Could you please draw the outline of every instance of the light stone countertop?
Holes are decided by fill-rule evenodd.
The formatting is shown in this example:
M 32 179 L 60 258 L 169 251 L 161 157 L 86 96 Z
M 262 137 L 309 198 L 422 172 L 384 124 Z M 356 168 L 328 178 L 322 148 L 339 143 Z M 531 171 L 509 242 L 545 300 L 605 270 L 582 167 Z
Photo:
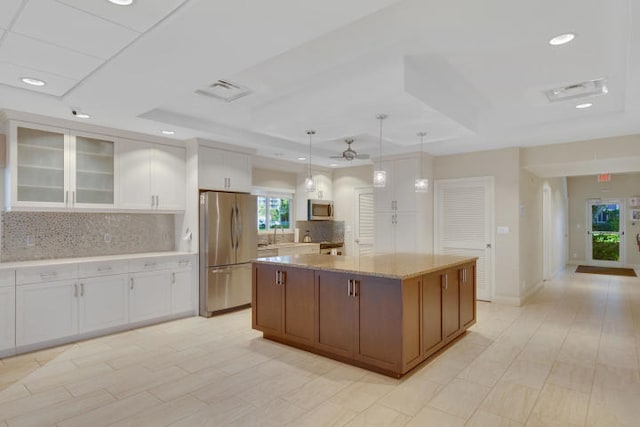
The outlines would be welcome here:
M 197 255 L 197 253 L 170 251 L 163 251 L 161 252 L 137 253 L 127 254 L 87 257 L 67 258 L 51 259 L 47 259 L 28 261 L 0 262 L 0 270 L 14 269 L 47 266 L 84 263 L 92 262 L 127 261 L 141 259 L 164 257 L 186 256 Z
M 357 257 L 351 256 L 336 256 L 312 254 L 258 258 L 254 262 L 258 263 L 282 265 L 312 269 L 363 274 L 404 280 L 448 268 L 454 267 L 475 261 L 477 257 L 458 256 L 454 255 L 432 254 L 399 253 L 395 254 L 370 255 Z

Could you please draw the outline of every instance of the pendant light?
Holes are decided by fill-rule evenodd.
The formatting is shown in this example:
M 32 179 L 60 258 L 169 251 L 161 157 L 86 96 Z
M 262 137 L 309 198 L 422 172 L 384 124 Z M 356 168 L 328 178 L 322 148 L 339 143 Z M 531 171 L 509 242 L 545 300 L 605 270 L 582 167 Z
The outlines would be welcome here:
M 308 167 L 308 171 L 307 176 L 304 184 L 306 192 L 316 192 L 316 185 L 311 173 L 311 155 L 312 137 L 316 132 L 313 130 L 309 130 L 306 132 L 309 137 L 309 146 Z
M 415 180 L 415 192 L 420 193 L 424 193 L 428 192 L 429 180 L 424 177 L 423 166 L 423 148 L 424 138 L 427 134 L 426 132 L 422 131 L 417 133 L 420 138 L 421 143 L 420 146 L 420 177 Z
M 380 169 L 374 170 L 373 175 L 373 187 L 386 187 L 386 171 L 382 170 L 381 158 L 382 156 L 382 124 L 383 120 L 387 118 L 387 114 L 379 114 L 375 117 L 380 121 L 379 134 L 379 165 Z

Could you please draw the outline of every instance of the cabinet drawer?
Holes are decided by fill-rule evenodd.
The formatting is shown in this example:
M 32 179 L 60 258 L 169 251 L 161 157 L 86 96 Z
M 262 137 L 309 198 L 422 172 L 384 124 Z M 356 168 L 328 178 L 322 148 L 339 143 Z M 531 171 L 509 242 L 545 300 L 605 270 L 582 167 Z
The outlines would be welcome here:
M 148 258 L 144 259 L 133 260 L 129 261 L 129 272 L 134 273 L 132 272 L 153 271 L 167 269 L 171 269 L 171 260 L 166 258 Z
M 98 277 L 108 275 L 126 274 L 128 271 L 128 261 L 102 261 L 98 262 L 83 263 L 78 266 L 78 278 Z
M 177 257 L 168 261 L 169 265 L 172 270 L 189 270 L 193 267 L 194 262 L 193 258 L 189 256 L 183 257 Z
M 0 287 L 10 286 L 14 286 L 15 284 L 15 270 L 0 270 Z
M 62 280 L 76 279 L 78 271 L 77 265 L 52 265 L 50 266 L 44 266 L 20 269 L 16 270 L 16 285 L 19 285 L 33 283 L 41 283 Z

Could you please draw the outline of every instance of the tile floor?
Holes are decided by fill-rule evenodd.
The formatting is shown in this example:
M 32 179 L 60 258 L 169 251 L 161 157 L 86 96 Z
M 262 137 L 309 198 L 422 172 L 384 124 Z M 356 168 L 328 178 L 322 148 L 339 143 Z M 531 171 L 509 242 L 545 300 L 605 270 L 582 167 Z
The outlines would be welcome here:
M 259 333 L 250 329 L 250 310 L 246 310 L 210 319 L 190 318 L 29 354 L 0 360 L 0 427 L 27 426 L 247 426 L 564 426 L 640 426 L 640 279 L 567 273 L 551 282 L 525 306 L 518 308 L 486 303 L 478 304 L 478 323 L 451 348 L 400 381 L 261 339 Z

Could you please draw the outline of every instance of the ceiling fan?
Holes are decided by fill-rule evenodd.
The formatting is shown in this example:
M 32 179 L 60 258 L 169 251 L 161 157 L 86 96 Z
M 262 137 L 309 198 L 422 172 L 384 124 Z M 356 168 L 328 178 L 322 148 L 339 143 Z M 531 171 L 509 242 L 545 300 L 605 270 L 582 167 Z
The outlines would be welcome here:
M 351 148 L 351 144 L 355 141 L 352 139 L 345 139 L 346 144 L 348 145 L 347 150 L 343 151 L 341 155 L 332 156 L 329 158 L 336 159 L 344 159 L 348 161 L 351 161 L 355 159 L 369 159 L 371 155 L 367 154 L 359 154 Z

